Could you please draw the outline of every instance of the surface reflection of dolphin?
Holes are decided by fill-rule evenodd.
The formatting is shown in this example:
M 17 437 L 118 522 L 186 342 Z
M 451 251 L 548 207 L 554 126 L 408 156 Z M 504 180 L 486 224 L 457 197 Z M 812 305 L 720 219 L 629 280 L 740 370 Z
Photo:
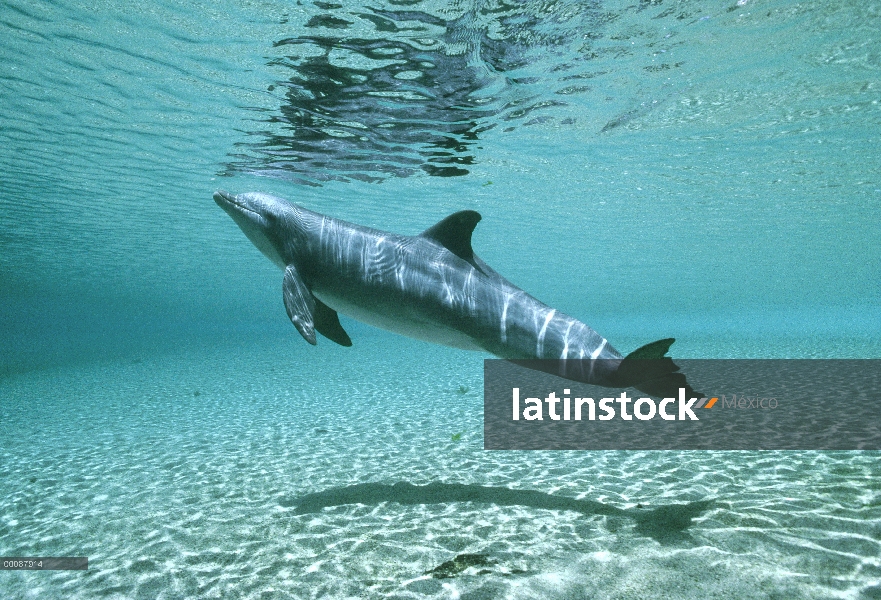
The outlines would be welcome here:
M 408 505 L 435 504 L 458 502 L 471 502 L 492 504 L 500 506 L 522 506 L 550 510 L 565 510 L 587 515 L 603 515 L 634 519 L 638 533 L 660 539 L 683 531 L 691 525 L 692 519 L 699 516 L 713 505 L 715 501 L 709 500 L 663 506 L 652 509 L 635 508 L 623 509 L 599 502 L 549 494 L 535 490 L 524 490 L 468 484 L 455 484 L 435 483 L 419 486 L 404 482 L 392 484 L 367 483 L 329 489 L 303 496 L 291 502 L 298 514 L 317 513 L 323 508 L 351 504 L 375 505 L 386 502 Z

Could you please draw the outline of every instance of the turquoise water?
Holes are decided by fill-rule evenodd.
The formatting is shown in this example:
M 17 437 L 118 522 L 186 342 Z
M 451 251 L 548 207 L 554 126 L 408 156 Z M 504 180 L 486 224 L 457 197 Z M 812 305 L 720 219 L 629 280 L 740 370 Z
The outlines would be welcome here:
M 272 192 L 334 217 L 413 235 L 455 210 L 476 209 L 484 216 L 473 237 L 476 253 L 515 284 L 592 326 L 624 353 L 661 337 L 676 337 L 673 357 L 881 358 L 881 160 L 881 9 L 866 2 L 629 2 L 485 3 L 451 2 L 299 3 L 265 2 L 165 3 L 13 2 L 0 11 L 0 555 L 89 556 L 88 572 L 0 572 L 0 596 L 15 598 L 247 597 L 252 598 L 875 598 L 881 596 L 881 501 L 877 452 L 487 452 L 482 450 L 482 355 L 403 339 L 342 317 L 355 346 L 306 345 L 288 321 L 281 299 L 281 276 L 210 198 L 214 190 Z M 631 512 L 713 500 L 685 531 L 648 530 L 628 517 L 476 502 L 347 504 L 304 514 L 295 509 L 299 497 L 359 483 L 502 487 L 576 498 Z M 487 557 L 449 578 L 431 571 L 462 554 Z

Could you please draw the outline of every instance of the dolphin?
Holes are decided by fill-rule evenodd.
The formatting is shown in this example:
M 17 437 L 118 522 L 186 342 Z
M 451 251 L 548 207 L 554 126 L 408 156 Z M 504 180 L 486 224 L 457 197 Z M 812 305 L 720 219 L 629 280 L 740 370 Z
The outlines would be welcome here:
M 340 323 L 338 312 L 363 322 L 405 336 L 462 349 L 484 351 L 534 369 L 550 372 L 572 380 L 609 387 L 634 387 L 656 397 L 674 396 L 680 387 L 695 395 L 672 360 L 665 355 L 674 339 L 664 339 L 643 346 L 625 357 L 588 325 L 545 304 L 503 278 L 474 253 L 470 238 L 482 215 L 470 209 L 449 215 L 417 236 L 407 236 L 369 228 L 317 213 L 269 194 L 254 192 L 235 195 L 219 190 L 212 197 L 227 212 L 260 251 L 283 270 L 283 301 L 291 322 L 306 341 L 316 345 L 316 332 L 338 344 L 351 347 L 352 341 Z

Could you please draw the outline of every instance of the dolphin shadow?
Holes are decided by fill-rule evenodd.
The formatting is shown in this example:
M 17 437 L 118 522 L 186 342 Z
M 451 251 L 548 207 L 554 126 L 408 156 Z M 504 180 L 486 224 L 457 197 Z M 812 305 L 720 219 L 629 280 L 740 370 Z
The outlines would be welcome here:
M 406 505 L 436 504 L 456 502 L 471 502 L 491 504 L 499 506 L 522 506 L 550 510 L 567 510 L 586 515 L 603 515 L 633 519 L 636 524 L 635 531 L 664 543 L 674 539 L 691 525 L 692 519 L 699 516 L 714 504 L 713 500 L 663 506 L 653 509 L 623 509 L 599 502 L 549 494 L 533 490 L 524 490 L 468 484 L 432 483 L 420 486 L 404 482 L 392 484 L 367 483 L 329 489 L 300 497 L 283 504 L 296 507 L 295 512 L 301 514 L 315 513 L 324 508 L 350 504 L 377 505 L 386 501 Z

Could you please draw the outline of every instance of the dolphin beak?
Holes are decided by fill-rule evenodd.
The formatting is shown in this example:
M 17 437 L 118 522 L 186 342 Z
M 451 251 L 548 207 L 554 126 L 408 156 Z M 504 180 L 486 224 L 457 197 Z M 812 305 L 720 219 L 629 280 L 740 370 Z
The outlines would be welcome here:
M 235 196 L 227 192 L 222 190 L 217 190 L 213 195 L 214 200 L 219 206 L 224 207 L 230 204 L 236 204 L 235 200 Z
M 252 220 L 261 216 L 245 202 L 238 199 L 238 197 L 223 190 L 218 190 L 213 195 L 215 202 L 226 212 L 231 216 L 238 221 L 237 216 L 246 216 Z

